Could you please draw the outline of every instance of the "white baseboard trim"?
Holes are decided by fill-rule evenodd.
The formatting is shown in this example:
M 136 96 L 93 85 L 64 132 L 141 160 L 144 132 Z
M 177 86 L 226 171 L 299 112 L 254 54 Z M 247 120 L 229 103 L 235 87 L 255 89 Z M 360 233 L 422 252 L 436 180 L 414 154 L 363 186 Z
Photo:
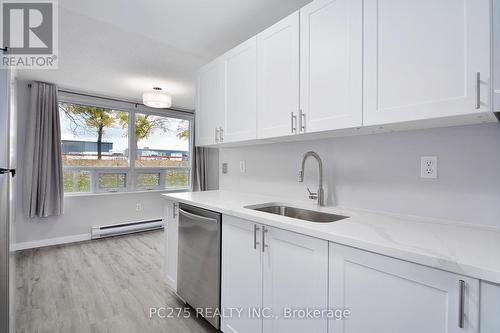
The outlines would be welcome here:
M 23 242 L 12 244 L 13 251 L 18 251 L 28 249 L 64 244 L 90 240 L 91 238 L 90 232 L 85 234 L 75 235 L 48 239 L 44 239 L 35 241 Z
M 166 283 L 168 288 L 172 291 L 176 292 L 177 290 L 177 281 L 172 278 L 171 277 L 167 275 L 166 278 Z

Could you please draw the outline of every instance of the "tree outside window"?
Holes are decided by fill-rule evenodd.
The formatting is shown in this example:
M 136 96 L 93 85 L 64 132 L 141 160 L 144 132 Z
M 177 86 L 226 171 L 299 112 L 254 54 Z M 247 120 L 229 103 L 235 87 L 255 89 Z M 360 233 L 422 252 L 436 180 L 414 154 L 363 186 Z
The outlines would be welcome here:
M 138 177 L 127 177 L 125 189 L 134 188 L 184 188 L 189 186 L 190 164 L 190 121 L 182 119 L 140 112 L 114 110 L 109 108 L 64 102 L 60 103 L 61 125 L 65 192 L 91 192 L 98 188 L 108 187 L 116 190 L 117 186 L 103 186 L 103 181 L 112 176 L 102 174 L 99 170 L 103 168 L 117 168 L 116 175 L 131 171 L 129 164 L 129 155 L 131 150 L 136 153 L 134 163 L 137 170 L 146 168 L 152 172 L 138 172 Z M 132 129 L 135 140 L 133 147 L 129 147 L 129 136 Z M 133 128 L 129 129 L 130 115 L 134 116 Z

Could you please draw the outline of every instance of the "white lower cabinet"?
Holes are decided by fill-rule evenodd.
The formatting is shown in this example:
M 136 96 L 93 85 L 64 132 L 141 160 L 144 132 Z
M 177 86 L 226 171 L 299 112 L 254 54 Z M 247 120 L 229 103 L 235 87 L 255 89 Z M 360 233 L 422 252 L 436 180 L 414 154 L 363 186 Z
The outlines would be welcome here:
M 480 287 L 481 293 L 481 298 L 480 333 L 496 333 L 500 332 L 500 285 L 481 281 Z
M 252 318 L 248 315 L 252 308 L 260 308 L 262 305 L 262 251 L 256 239 L 261 227 L 260 225 L 233 217 L 224 215 L 222 223 L 222 244 L 221 305 L 223 309 L 242 309 L 243 311 L 240 315 L 234 313 L 222 318 L 221 326 L 221 330 L 226 333 L 258 333 L 262 332 L 262 321 L 257 318 Z
M 480 291 L 479 280 L 370 252 L 342 245 L 226 215 L 224 215 L 222 225 L 222 253 L 221 298 L 222 315 L 221 330 L 225 333 L 405 333 L 491 333 L 499 331 L 498 316 L 500 286 L 483 283 L 481 302 L 481 326 L 479 313 L 480 305 Z M 177 240 L 169 235 L 176 224 L 175 207 L 172 203 L 167 205 L 166 216 L 172 216 L 168 225 L 168 241 L 177 245 Z M 309 310 L 324 310 L 318 319 L 309 317 Z M 167 260 L 173 260 L 171 249 L 172 244 L 167 248 Z
M 264 226 L 265 236 L 263 280 L 263 309 L 271 309 L 280 318 L 263 318 L 263 333 L 316 333 L 327 332 L 327 318 L 306 318 L 303 311 L 309 309 L 326 309 L 328 305 L 328 242 L 323 240 L 279 229 Z
M 314 238 L 262 225 L 225 215 L 222 224 L 222 281 L 221 306 L 226 311 L 233 309 L 243 309 L 242 314 L 222 318 L 222 331 L 226 333 L 295 333 L 309 332 L 314 333 L 327 332 L 327 319 L 286 318 L 294 309 L 296 314 L 306 308 L 325 309 L 327 305 L 328 285 L 328 242 Z M 255 311 L 253 316 L 249 316 L 249 311 Z M 261 316 L 256 315 L 261 311 Z
M 479 332 L 478 314 L 479 310 L 479 281 L 447 272 L 341 245 L 330 243 L 330 303 L 330 308 L 341 309 L 349 309 L 351 315 L 349 319 L 339 320 L 329 319 L 329 333 L 364 333 L 368 332 L 401 333 L 452 333 Z
M 167 285 L 173 290 L 177 291 L 177 275 L 178 253 L 178 202 L 168 201 L 164 207 L 164 213 L 163 218 L 165 238 L 165 272 Z

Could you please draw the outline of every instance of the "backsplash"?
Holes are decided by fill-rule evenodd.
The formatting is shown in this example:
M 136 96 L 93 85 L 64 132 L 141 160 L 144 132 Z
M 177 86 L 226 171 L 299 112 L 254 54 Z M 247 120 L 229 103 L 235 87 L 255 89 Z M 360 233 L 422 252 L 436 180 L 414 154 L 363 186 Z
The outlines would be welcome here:
M 311 159 L 307 161 L 304 183 L 298 183 L 297 178 L 302 155 L 309 150 L 317 152 L 323 160 L 325 193 L 328 206 L 332 205 L 446 219 L 500 228 L 500 124 L 486 124 L 466 126 L 327 139 L 322 140 L 260 145 L 247 147 L 219 149 L 219 164 L 228 162 L 228 174 L 220 174 L 219 183 L 220 190 L 230 190 L 279 196 L 284 200 L 307 200 L 307 185 L 312 191 L 317 189 L 317 164 Z M 438 179 L 420 179 L 420 160 L 421 156 L 438 156 Z M 245 172 L 240 172 L 240 160 L 245 162 Z

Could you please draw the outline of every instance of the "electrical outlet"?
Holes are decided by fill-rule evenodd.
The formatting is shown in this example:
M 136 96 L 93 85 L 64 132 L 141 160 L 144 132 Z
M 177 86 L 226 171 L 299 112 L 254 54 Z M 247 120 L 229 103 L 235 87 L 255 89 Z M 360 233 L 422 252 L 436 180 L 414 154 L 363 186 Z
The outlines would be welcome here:
M 240 164 L 240 173 L 245 173 L 246 171 L 246 162 L 243 160 L 239 162 Z
M 222 163 L 222 172 L 223 174 L 227 174 L 228 172 L 228 163 Z
M 142 211 L 143 207 L 142 208 L 142 204 L 138 203 L 136 205 L 136 211 Z
M 435 156 L 423 156 L 425 157 L 421 157 L 421 178 L 427 178 L 436 179 L 437 177 L 437 157 Z

